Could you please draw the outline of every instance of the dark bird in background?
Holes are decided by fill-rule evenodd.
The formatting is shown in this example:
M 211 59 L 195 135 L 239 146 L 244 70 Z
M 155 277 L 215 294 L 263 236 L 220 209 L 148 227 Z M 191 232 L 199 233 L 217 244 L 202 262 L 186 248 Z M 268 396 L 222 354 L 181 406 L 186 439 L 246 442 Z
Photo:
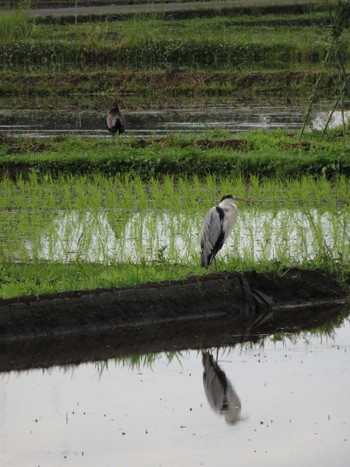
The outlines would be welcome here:
M 240 420 L 241 408 L 241 402 L 231 383 L 227 378 L 225 372 L 220 367 L 209 352 L 204 352 L 202 356 L 202 361 L 204 370 L 203 375 L 203 383 L 206 396 L 209 404 L 212 409 L 222 415 L 223 415 L 227 423 L 235 423 Z
M 202 226 L 200 239 L 201 247 L 201 266 L 207 268 L 212 262 L 214 260 L 216 269 L 216 262 L 215 258 L 218 252 L 222 247 L 224 243 L 231 231 L 236 221 L 238 213 L 237 207 L 234 203 L 234 198 L 230 195 L 224 195 L 217 206 L 212 207 L 207 213 Z
M 114 138 L 115 133 L 119 133 L 119 134 L 124 132 L 126 127 L 126 122 L 124 117 L 121 113 L 118 106 L 117 102 L 113 102 L 111 108 L 108 113 L 107 118 L 107 125 L 108 129 L 112 134 Z

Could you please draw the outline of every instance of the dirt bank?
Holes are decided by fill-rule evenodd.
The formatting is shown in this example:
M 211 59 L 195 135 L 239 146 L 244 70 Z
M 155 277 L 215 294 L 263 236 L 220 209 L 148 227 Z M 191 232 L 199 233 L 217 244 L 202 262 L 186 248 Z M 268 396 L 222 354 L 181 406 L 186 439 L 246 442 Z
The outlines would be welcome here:
M 5 371 L 70 364 L 163 351 L 173 351 L 191 348 L 221 347 L 249 341 L 257 341 L 267 334 L 305 330 L 323 326 L 334 327 L 346 316 L 349 303 L 348 291 L 331 278 L 320 272 L 291 270 L 281 278 L 269 273 L 226 274 L 210 275 L 203 278 L 192 278 L 187 281 L 146 285 L 133 288 L 100 290 L 0 301 L 0 371 Z
M 227 317 L 241 323 L 246 323 L 251 318 L 268 318 L 275 323 L 280 321 L 282 327 L 287 313 L 294 315 L 302 313 L 305 318 L 311 309 L 332 305 L 346 306 L 348 293 L 333 279 L 318 271 L 301 271 L 293 270 L 285 273 L 284 277 L 278 277 L 271 273 L 260 274 L 253 272 L 242 274 L 238 273 L 209 275 L 201 278 L 193 277 L 185 281 L 144 285 L 126 289 L 111 289 L 64 293 L 34 297 L 0 300 L 0 336 L 1 342 L 20 339 L 77 334 L 114 329 L 133 329 L 173 322 L 184 323 L 206 319 Z

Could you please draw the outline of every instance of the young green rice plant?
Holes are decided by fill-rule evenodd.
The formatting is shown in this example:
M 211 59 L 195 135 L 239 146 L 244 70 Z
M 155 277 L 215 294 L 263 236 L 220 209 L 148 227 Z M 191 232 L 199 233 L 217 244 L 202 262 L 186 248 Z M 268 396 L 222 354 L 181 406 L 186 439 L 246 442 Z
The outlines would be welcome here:
M 15 261 L 25 263 L 57 262 L 71 264 L 100 263 L 106 265 L 135 264 L 131 277 L 136 274 L 134 279 L 158 277 L 161 271 L 187 267 L 189 271 L 202 275 L 205 271 L 199 269 L 199 233 L 206 211 L 228 192 L 237 193 L 253 204 L 238 203 L 239 217 L 231 235 L 218 255 L 218 268 L 270 268 L 314 263 L 326 268 L 333 263 L 348 269 L 350 252 L 349 229 L 349 215 L 346 206 L 337 204 L 339 200 L 349 202 L 348 182 L 342 179 L 339 184 L 322 179 L 319 184 L 311 178 L 296 182 L 251 179 L 252 183 L 243 183 L 241 178 L 233 179 L 209 176 L 201 180 L 197 177 L 153 179 L 145 183 L 137 175 L 109 179 L 100 175 L 92 177 L 64 177 L 54 180 L 48 178 L 40 180 L 34 175 L 27 180 L 20 179 L 14 184 L 5 179 L 0 184 L 2 196 L 0 215 L 0 249 L 2 262 Z M 109 284 L 117 276 L 109 275 L 103 279 Z M 14 199 L 15 207 L 9 210 Z
M 174 182 L 174 177 L 170 175 L 168 175 L 164 177 L 163 182 L 163 186 L 165 197 L 170 201 L 176 192 L 178 195 L 178 190 L 175 191 Z M 198 178 L 197 176 L 197 181 L 193 183 L 196 187 L 198 182 Z
M 275 246 L 275 254 L 279 261 L 284 264 L 291 264 L 292 260 L 291 256 L 291 252 L 289 248 L 290 228 L 287 222 L 282 222 L 279 231 L 279 240 Z

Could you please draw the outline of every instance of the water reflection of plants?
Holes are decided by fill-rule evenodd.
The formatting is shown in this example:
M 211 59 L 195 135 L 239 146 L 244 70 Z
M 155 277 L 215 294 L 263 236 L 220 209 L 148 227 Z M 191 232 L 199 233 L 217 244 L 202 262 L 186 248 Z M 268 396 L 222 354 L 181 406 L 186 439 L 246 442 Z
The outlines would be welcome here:
M 244 340 L 240 343 L 239 336 L 235 336 L 236 342 L 229 345 L 208 348 L 204 347 L 198 350 L 198 357 L 205 352 L 209 352 L 214 356 L 216 360 L 225 359 L 229 359 L 233 353 L 242 353 L 255 350 L 260 351 L 264 350 L 264 348 L 281 346 L 285 348 L 295 345 L 301 344 L 306 346 L 313 345 L 317 342 L 321 345 L 335 340 L 337 329 L 349 322 L 348 311 L 344 312 L 320 325 L 308 330 L 303 330 L 297 329 L 293 332 L 282 331 L 267 335 L 262 334 L 260 335 L 255 334 L 249 338 L 249 336 L 244 336 Z M 190 350 L 177 351 L 157 352 L 140 355 L 131 355 L 98 362 L 95 365 L 100 375 L 112 365 L 127 367 L 133 370 L 139 370 L 145 367 L 153 367 L 159 360 L 164 360 L 170 363 L 176 359 L 182 367 L 183 361 L 189 356 Z

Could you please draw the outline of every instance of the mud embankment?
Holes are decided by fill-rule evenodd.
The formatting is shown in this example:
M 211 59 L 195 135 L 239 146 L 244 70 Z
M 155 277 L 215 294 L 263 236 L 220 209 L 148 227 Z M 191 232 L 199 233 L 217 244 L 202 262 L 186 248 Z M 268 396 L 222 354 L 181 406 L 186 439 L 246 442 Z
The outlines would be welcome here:
M 233 345 L 237 343 L 257 340 L 265 335 L 277 332 L 305 330 L 326 324 L 337 323 L 346 315 L 349 304 L 348 291 L 331 278 L 317 271 L 301 271 L 293 270 L 280 277 L 270 274 L 245 273 L 209 275 L 202 278 L 192 278 L 187 281 L 145 285 L 132 288 L 89 291 L 0 301 L 0 371 L 76 363 L 152 352 Z

